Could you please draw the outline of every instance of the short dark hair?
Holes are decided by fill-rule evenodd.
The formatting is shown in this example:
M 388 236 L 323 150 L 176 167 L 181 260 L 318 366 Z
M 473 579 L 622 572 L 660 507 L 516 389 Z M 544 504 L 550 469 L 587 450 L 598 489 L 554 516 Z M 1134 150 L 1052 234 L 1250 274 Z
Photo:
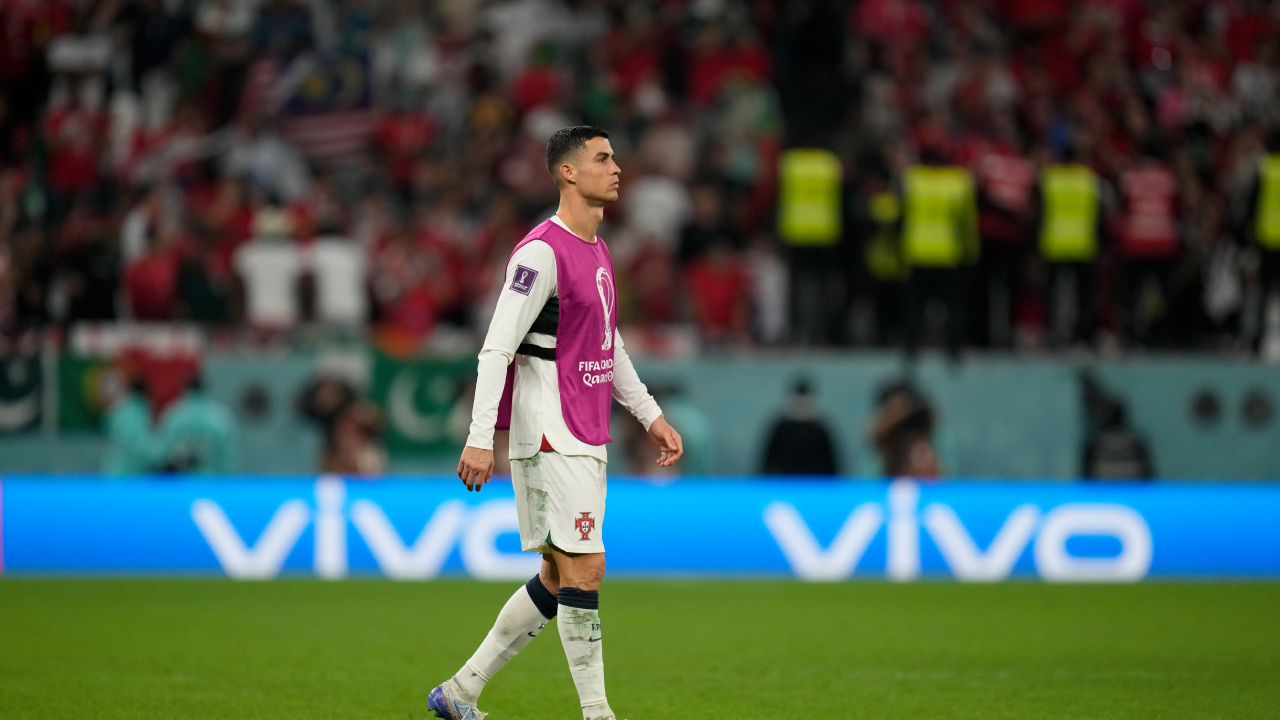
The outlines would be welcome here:
M 546 166 L 553 179 L 559 180 L 558 167 L 566 157 L 582 149 L 587 141 L 597 137 L 608 138 L 609 134 L 607 130 L 596 126 L 584 125 L 563 128 L 554 133 L 548 141 L 546 152 Z

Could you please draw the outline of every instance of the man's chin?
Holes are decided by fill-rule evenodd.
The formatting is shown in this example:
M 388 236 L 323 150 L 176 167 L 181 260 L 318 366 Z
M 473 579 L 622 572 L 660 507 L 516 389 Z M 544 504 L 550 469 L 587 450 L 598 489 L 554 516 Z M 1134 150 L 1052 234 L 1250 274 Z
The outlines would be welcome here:
M 593 196 L 590 199 L 601 205 L 607 205 L 619 201 L 619 193 L 617 189 L 613 189 L 611 190 L 607 190 L 600 194 Z

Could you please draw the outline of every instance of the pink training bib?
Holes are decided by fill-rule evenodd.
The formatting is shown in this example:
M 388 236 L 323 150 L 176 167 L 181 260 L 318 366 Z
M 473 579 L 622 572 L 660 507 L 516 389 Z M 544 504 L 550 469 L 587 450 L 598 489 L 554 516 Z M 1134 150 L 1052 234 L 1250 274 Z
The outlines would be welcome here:
M 603 241 L 597 237 L 594 243 L 584 241 L 549 219 L 536 227 L 516 246 L 516 250 L 533 240 L 542 240 L 552 248 L 556 259 L 559 316 L 555 354 L 561 409 L 566 425 L 576 438 L 590 445 L 602 445 L 611 442 L 608 432 L 613 381 L 614 335 L 616 324 L 616 289 L 610 255 Z M 513 362 L 508 371 L 507 382 L 499 408 L 497 429 L 509 428 L 515 367 Z M 527 294 L 537 274 L 533 271 L 518 265 L 506 279 L 511 289 Z

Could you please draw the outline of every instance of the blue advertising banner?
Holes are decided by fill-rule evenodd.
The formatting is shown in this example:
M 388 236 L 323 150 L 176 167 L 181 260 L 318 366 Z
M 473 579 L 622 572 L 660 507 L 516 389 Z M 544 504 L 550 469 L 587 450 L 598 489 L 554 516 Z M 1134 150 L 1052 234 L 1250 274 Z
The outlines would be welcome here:
M 1103 485 L 1017 482 L 920 484 L 915 482 L 706 480 L 659 484 L 612 479 L 607 520 L 600 519 L 612 575 L 677 576 L 776 576 L 830 582 L 864 576 L 906 581 L 929 576 L 984 583 L 1020 576 L 1071 582 L 1132 582 L 1154 577 L 1280 577 L 1280 486 L 1229 483 Z M 455 480 L 346 481 L 336 478 L 189 480 L 130 480 L 23 478 L 8 476 L 0 483 L 0 567 L 5 574 L 219 574 L 248 580 L 307 574 L 331 580 L 354 575 L 423 580 L 449 574 L 484 579 L 524 579 L 536 572 L 538 556 L 519 552 L 515 503 L 510 483 L 497 480 L 479 493 L 469 493 Z

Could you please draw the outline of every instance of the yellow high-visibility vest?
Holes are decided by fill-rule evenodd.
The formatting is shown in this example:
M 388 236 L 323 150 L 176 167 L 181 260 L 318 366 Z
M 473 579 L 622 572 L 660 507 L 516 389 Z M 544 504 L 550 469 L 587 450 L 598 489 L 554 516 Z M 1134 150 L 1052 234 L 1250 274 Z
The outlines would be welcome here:
M 1092 260 L 1097 254 L 1099 244 L 1097 230 L 1099 211 L 1099 181 L 1092 169 L 1084 165 L 1073 164 L 1069 165 L 1051 165 L 1042 170 L 1041 181 L 1043 212 L 1039 246 L 1043 257 L 1050 262 L 1083 262 Z
M 872 275 L 879 280 L 887 282 L 900 282 L 908 276 L 909 268 L 902 257 L 900 245 L 897 236 L 897 224 L 901 216 L 901 202 L 895 193 L 886 191 L 874 194 L 868 200 L 868 208 L 870 217 L 875 224 L 874 234 L 867 246 L 864 255 L 867 268 Z
M 842 232 L 841 203 L 842 171 L 840 161 L 834 153 L 819 149 L 793 149 L 782 153 L 779 163 L 779 190 L 778 229 L 780 237 L 791 246 L 822 247 L 836 245 Z
M 1280 154 L 1272 154 L 1264 157 L 1260 163 L 1260 186 L 1255 230 L 1257 241 L 1261 246 L 1270 250 L 1280 250 Z
M 903 255 L 908 264 L 915 266 L 941 268 L 958 267 L 963 261 L 977 258 L 976 202 L 973 180 L 968 171 L 960 167 L 915 166 L 908 169 L 904 178 L 905 206 L 903 236 Z

